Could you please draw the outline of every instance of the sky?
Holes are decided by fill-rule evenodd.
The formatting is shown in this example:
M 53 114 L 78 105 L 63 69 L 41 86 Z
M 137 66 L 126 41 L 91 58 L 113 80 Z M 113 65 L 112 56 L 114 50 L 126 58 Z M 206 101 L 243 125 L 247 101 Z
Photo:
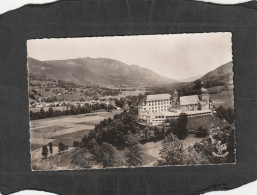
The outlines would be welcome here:
M 161 75 L 174 79 L 181 80 L 196 76 L 202 75 L 232 60 L 232 34 L 228 32 L 226 33 L 208 33 L 186 34 L 154 35 L 121 36 L 105 37 L 64 38 L 50 39 L 43 39 L 27 40 L 27 46 L 28 56 L 42 61 L 51 60 L 71 59 L 88 57 L 97 58 L 109 58 L 123 62 L 129 65 L 134 64 L 150 69 Z

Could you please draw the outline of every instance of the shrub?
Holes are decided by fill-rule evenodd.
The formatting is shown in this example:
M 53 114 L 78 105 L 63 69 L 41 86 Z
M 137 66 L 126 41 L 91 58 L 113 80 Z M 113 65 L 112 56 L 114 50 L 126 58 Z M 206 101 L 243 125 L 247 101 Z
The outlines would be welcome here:
M 205 138 L 208 134 L 209 136 L 208 130 L 207 129 L 202 127 L 201 125 L 198 129 L 198 131 L 195 135 L 196 138 Z

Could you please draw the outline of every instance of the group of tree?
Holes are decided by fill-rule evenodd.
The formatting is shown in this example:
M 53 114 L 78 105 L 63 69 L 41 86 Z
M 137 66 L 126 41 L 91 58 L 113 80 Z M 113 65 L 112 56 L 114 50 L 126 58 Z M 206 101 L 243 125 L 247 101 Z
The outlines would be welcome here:
M 202 143 L 203 144 L 197 143 L 194 145 L 194 149 L 203 156 L 207 157 L 208 163 L 211 164 L 231 163 L 235 163 L 235 129 L 234 127 L 230 125 L 216 131 L 214 135 L 212 137 L 214 141 L 212 143 L 211 141 Z M 227 153 L 227 155 L 223 157 L 218 157 L 214 155 L 213 156 L 213 152 L 218 152 L 217 149 L 217 143 L 219 142 L 226 145 L 226 147 L 223 153 Z
M 41 153 L 44 159 L 45 158 L 49 155 L 49 152 L 52 156 L 53 152 L 53 145 L 50 141 L 47 148 L 47 145 L 42 146 L 42 151 Z M 58 152 L 60 153 L 66 150 L 68 150 L 68 146 L 64 144 L 62 142 L 58 144 Z
M 167 136 L 165 138 L 162 142 L 162 149 L 160 150 L 160 154 L 161 160 L 157 161 L 159 166 L 170 165 L 185 165 L 208 164 L 235 163 L 235 139 L 234 130 L 235 130 L 232 126 L 228 126 L 219 130 L 213 138 L 214 140 L 212 143 L 211 139 L 202 141 L 202 143 L 197 142 L 194 146 L 190 146 L 186 148 L 183 145 L 182 141 L 177 138 L 172 132 Z M 220 142 L 227 145 L 226 149 L 223 153 L 228 153 L 224 156 L 216 156 L 212 154 L 217 150 L 216 146 L 218 142 Z
M 82 138 L 81 142 L 74 141 L 73 144 L 74 147 L 78 148 L 78 150 L 85 148 L 92 154 L 93 158 L 96 163 L 101 163 L 104 167 L 123 166 L 121 165 L 132 166 L 140 166 L 142 163 L 142 153 L 138 145 L 141 130 L 136 121 L 137 118 L 132 108 L 130 111 L 114 115 L 113 119 L 109 118 L 105 119 L 98 124 L 96 124 L 94 130 L 91 130 L 88 135 L 86 135 Z M 123 149 L 127 146 L 127 151 L 125 154 L 125 161 L 121 159 L 118 150 Z M 149 129 L 147 133 L 149 134 Z
M 127 146 L 126 141 L 126 136 L 130 134 L 135 135 L 139 133 L 140 132 L 140 128 L 137 123 L 136 120 L 136 115 L 134 115 L 129 112 L 122 112 L 124 113 L 114 115 L 114 117 L 112 120 L 111 118 L 105 119 L 98 124 L 96 124 L 94 130 L 91 130 L 88 135 L 84 136 L 84 137 L 81 142 L 82 145 L 86 145 L 91 139 L 95 139 L 96 140 L 98 144 L 102 144 L 104 142 L 111 144 L 116 147 L 121 148 L 125 148 L 123 147 Z
M 188 122 L 188 118 L 186 114 L 185 113 L 181 113 L 178 118 L 179 119 L 171 119 L 169 122 L 169 128 L 167 132 L 166 133 L 167 136 L 169 133 L 172 133 L 177 136 L 177 138 L 181 140 L 186 138 L 186 137 L 188 134 L 188 130 L 187 126 Z
M 199 79 L 195 80 L 195 81 L 183 83 L 177 83 L 170 85 L 164 86 L 160 86 L 151 88 L 151 92 L 147 92 L 147 94 L 154 94 L 171 93 L 176 89 L 181 97 L 182 96 L 194 95 L 198 94 L 200 89 L 202 85 L 201 83 L 202 81 L 204 82 L 204 86 L 205 88 L 209 88 L 217 86 L 223 86 L 223 90 L 227 90 L 226 88 L 226 84 L 228 81 L 230 79 L 225 76 L 223 76 L 218 78 L 204 79 L 203 80 Z
M 83 149 L 75 150 L 73 151 L 70 157 L 71 161 L 71 164 L 79 168 L 91 168 L 91 167 L 93 163 L 92 159 L 91 158 L 87 156 L 88 150 L 85 148 L 81 148 Z
M 144 97 L 144 95 L 140 94 L 138 95 L 132 95 L 124 97 L 118 98 L 120 99 L 116 98 L 114 99 L 116 106 L 123 108 L 126 104 L 128 105 L 130 109 L 133 109 L 138 110 L 136 109 L 139 103 Z
M 86 145 L 80 144 L 80 147 L 76 149 L 71 156 L 71 163 L 81 168 L 89 168 L 94 164 L 102 164 L 103 167 L 112 167 L 116 166 L 117 167 L 123 165 L 123 163 L 119 155 L 117 148 L 108 143 L 104 142 L 100 144 L 99 144 L 93 139 L 89 140 L 87 139 L 88 143 Z M 84 142 L 85 144 L 85 140 L 84 138 Z
M 76 150 L 79 152 L 75 152 L 75 154 L 71 156 L 72 161 L 71 159 L 72 164 L 76 165 L 82 168 L 90 168 L 88 167 L 94 164 L 100 164 L 104 167 L 108 167 L 131 166 L 138 166 L 142 165 L 142 154 L 141 150 L 138 145 L 138 140 L 131 134 L 130 134 L 126 136 L 127 151 L 124 155 L 125 159 L 121 157 L 117 148 L 111 144 L 109 143 L 103 142 L 99 145 L 97 142 L 94 138 L 90 139 L 87 138 L 89 137 L 84 137 L 82 141 L 83 144 L 80 144 L 80 147 Z M 87 155 L 85 154 L 90 154 L 91 155 Z M 90 156 L 90 158 L 88 157 L 86 156 Z M 85 159 L 80 159 L 83 158 Z
M 47 146 L 48 145 L 46 145 L 42 146 L 42 153 L 41 153 L 44 159 L 45 158 L 48 156 L 48 153 L 52 154 L 53 152 L 53 146 L 51 142 L 48 144 L 49 148 L 49 150 Z
M 225 119 L 229 124 L 233 124 L 235 120 L 235 114 L 233 109 L 231 108 L 225 108 L 222 106 L 218 106 L 220 107 L 216 108 L 217 116 L 221 119 Z
M 199 164 L 203 164 L 207 162 L 207 159 L 199 153 L 192 147 L 184 148 L 182 141 L 177 138 L 173 133 L 170 133 L 162 142 L 162 149 L 160 150 L 160 154 L 161 160 L 157 161 L 159 166 L 172 165 L 186 165 Z
M 123 108 L 124 104 L 125 106 L 126 101 L 124 97 L 120 97 L 122 98 L 117 99 L 119 98 L 114 99 L 115 103 L 116 106 L 122 108 Z
M 62 116 L 69 115 L 73 115 L 89 113 L 92 111 L 103 109 L 110 110 L 114 109 L 114 106 L 105 104 L 103 103 L 100 104 L 98 103 L 91 105 L 90 105 L 86 103 L 86 104 L 82 106 L 78 105 L 78 106 L 71 105 L 66 107 L 66 110 L 54 110 L 53 107 L 49 107 L 48 111 L 45 111 L 42 107 L 39 112 L 36 112 L 30 111 L 30 119 L 33 120 L 47 118 Z
M 88 86 L 83 88 L 85 88 L 85 90 L 81 90 L 81 92 L 83 95 L 92 97 L 93 96 L 116 96 L 122 93 L 121 92 L 119 89 L 113 89 L 104 87 L 94 86 Z

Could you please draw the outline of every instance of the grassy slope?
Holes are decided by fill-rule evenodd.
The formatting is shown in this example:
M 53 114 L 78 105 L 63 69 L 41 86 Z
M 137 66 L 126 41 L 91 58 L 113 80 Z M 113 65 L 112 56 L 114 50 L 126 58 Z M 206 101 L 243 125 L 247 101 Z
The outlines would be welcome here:
M 217 107 L 221 105 L 222 106 L 227 108 L 228 107 L 234 107 L 234 98 L 233 91 L 222 91 L 221 93 L 211 94 L 210 93 L 210 98 L 212 101 L 214 106 Z
M 221 128 L 229 124 L 227 122 L 220 119 L 214 115 L 207 115 L 205 116 L 196 117 L 190 118 L 188 120 L 188 128 L 191 130 L 197 130 L 201 125 L 204 128 L 211 129 L 209 128 L 215 127 L 219 127 Z

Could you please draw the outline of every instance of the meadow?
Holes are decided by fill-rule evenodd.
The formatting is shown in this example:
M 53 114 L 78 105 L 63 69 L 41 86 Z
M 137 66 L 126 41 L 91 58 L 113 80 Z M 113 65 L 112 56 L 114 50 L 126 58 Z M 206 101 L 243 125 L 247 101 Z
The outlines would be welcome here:
M 233 108 L 234 106 L 234 99 L 233 90 L 231 91 L 223 91 L 219 93 L 214 94 L 210 94 L 210 99 L 212 100 L 213 104 L 215 107 L 222 106 L 226 108 L 231 107 Z
M 72 146 L 74 140 L 81 141 L 84 135 L 88 134 L 90 130 L 94 129 L 95 124 L 99 123 L 101 121 L 106 118 L 112 117 L 116 114 L 120 113 L 122 111 L 117 111 L 109 112 L 103 111 L 101 112 L 97 112 L 92 115 L 92 113 L 88 114 L 84 114 L 64 116 L 37 120 L 32 120 L 30 126 L 31 126 L 30 131 L 30 137 L 31 149 L 32 151 L 42 147 L 43 145 L 47 145 L 49 142 L 53 142 L 53 146 L 57 146 L 61 142 L 69 146 Z

